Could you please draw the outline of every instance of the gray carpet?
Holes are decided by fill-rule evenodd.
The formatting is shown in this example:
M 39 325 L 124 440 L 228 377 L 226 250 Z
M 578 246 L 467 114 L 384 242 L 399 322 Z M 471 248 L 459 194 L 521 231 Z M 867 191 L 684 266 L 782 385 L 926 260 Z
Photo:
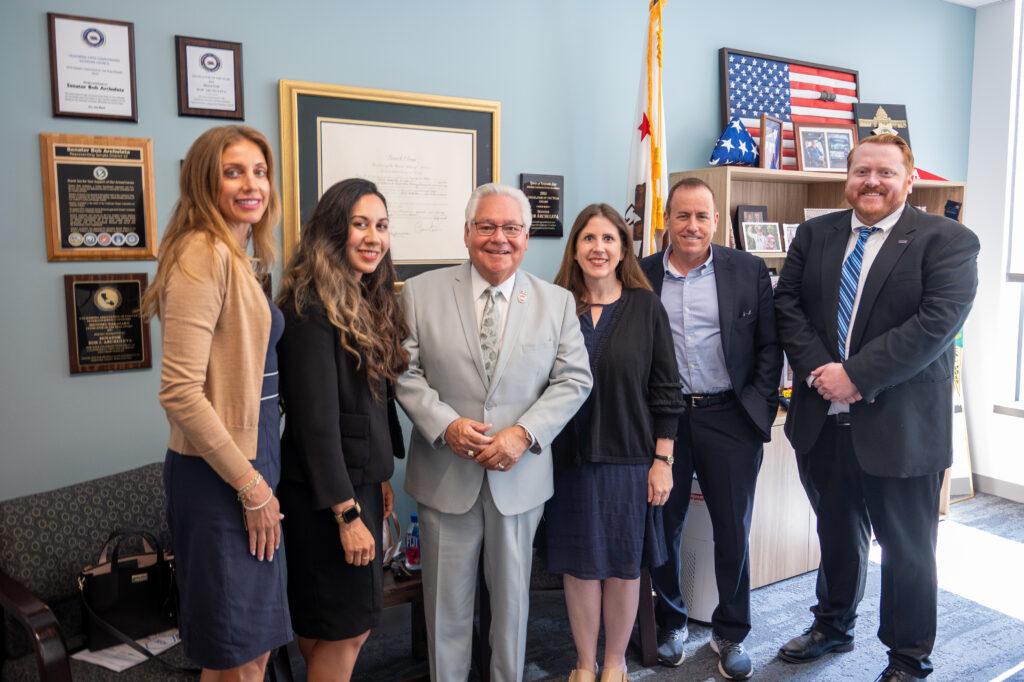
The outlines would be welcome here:
M 886 664 L 885 648 L 876 637 L 879 591 L 879 567 L 872 563 L 860 612 L 855 649 L 850 653 L 830 655 L 817 662 L 801 665 L 786 664 L 774 657 L 779 646 L 809 626 L 815 576 L 813 572 L 755 590 L 752 596 L 753 629 L 745 643 L 755 667 L 754 680 L 789 681 L 873 680 Z M 937 643 L 932 657 L 937 671 L 929 679 L 933 681 L 989 681 L 1024 662 L 1024 622 L 992 610 L 950 592 L 940 591 Z M 535 682 L 565 680 L 574 662 L 575 654 L 561 590 L 535 591 L 532 595 L 525 679 Z M 355 680 L 399 680 L 427 672 L 426 662 L 411 659 L 408 611 L 398 607 L 387 612 L 384 624 L 370 637 L 357 664 Z M 1024 505 L 980 493 L 977 497 L 952 505 L 950 518 L 957 522 L 1024 544 Z M 630 679 L 650 681 L 669 680 L 722 680 L 717 671 L 717 657 L 707 645 L 711 629 L 691 622 L 686 661 L 680 668 L 642 668 L 635 651 L 629 654 Z M 1024 671 L 1007 679 L 1024 680 Z M 1024 588 L 1014 584 L 1006 588 L 1018 591 Z

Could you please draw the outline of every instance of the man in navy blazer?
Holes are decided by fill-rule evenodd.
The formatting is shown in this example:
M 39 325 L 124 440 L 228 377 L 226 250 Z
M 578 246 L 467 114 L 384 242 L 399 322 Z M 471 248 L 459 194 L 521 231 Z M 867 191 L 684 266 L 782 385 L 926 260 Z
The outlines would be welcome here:
M 913 184 L 914 159 L 907 144 L 894 134 L 864 138 L 849 154 L 845 197 L 854 210 L 829 214 L 801 224 L 787 257 L 776 292 L 777 325 L 794 372 L 794 391 L 785 430 L 795 449 L 800 477 L 817 517 L 821 554 L 812 627 L 780 648 L 779 658 L 798 664 L 852 648 L 857 606 L 863 595 L 872 528 L 882 548 L 880 624 L 878 636 L 888 647 L 889 665 L 877 679 L 886 682 L 925 677 L 933 670 L 930 655 L 936 634 L 937 592 L 935 553 L 942 476 L 952 459 L 952 380 L 955 337 L 968 315 L 977 287 L 978 238 L 959 222 L 918 210 L 905 202 Z
M 659 596 L 657 607 L 659 658 L 664 665 L 677 666 L 683 662 L 688 615 L 680 587 L 680 543 L 691 494 L 691 481 L 695 471 L 713 524 L 715 569 L 719 603 L 712 616 L 712 647 L 720 657 L 719 670 L 727 679 L 746 679 L 752 675 L 751 661 L 741 645 L 750 630 L 750 583 L 748 541 L 757 474 L 777 411 L 777 392 L 782 366 L 769 273 L 763 259 L 738 250 L 710 244 L 719 220 L 712 189 L 700 179 L 688 178 L 676 183 L 669 192 L 665 218 L 670 242 L 667 250 L 643 259 L 640 265 L 668 311 L 687 410 L 680 417 L 674 451 L 673 479 L 677 482 L 663 511 L 669 560 L 651 572 L 653 585 Z

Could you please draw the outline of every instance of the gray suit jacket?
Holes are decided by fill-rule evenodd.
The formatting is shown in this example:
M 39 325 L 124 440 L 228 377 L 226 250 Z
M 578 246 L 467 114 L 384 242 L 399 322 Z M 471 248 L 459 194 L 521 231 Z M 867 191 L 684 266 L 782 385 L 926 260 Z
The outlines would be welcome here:
M 415 425 L 410 443 L 404 488 L 416 501 L 445 513 L 465 513 L 476 501 L 485 473 L 497 508 L 504 515 L 518 514 L 543 504 L 553 493 L 550 443 L 587 398 L 592 382 L 587 353 L 570 292 L 518 270 L 495 373 L 490 383 L 486 379 L 471 288 L 471 262 L 457 266 L 429 272 L 406 281 L 402 294 L 410 333 L 404 345 L 410 354 L 409 369 L 398 379 L 396 397 Z M 537 441 L 508 472 L 488 471 L 474 462 L 455 455 L 442 440 L 447 426 L 459 416 L 493 424 L 491 434 L 519 423 L 528 429 Z

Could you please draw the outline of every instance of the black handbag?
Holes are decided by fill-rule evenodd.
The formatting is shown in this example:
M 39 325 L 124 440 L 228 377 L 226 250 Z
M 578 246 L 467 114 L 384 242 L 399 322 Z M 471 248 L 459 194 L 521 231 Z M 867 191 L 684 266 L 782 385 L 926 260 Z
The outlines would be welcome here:
M 82 570 L 78 579 L 85 611 L 85 629 L 89 650 L 96 650 L 127 642 L 177 627 L 177 595 L 174 577 L 174 555 L 162 549 L 158 539 L 152 533 L 137 529 L 118 529 L 112 533 L 103 547 L 96 563 Z M 122 555 L 122 546 L 129 538 L 142 538 L 142 553 Z

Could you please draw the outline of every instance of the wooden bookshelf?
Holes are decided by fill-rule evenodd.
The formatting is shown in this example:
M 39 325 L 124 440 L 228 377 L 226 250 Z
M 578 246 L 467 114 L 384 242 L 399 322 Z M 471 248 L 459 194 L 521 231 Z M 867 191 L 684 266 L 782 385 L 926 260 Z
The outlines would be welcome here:
M 734 215 L 738 205 L 764 205 L 768 208 L 767 221 L 781 224 L 804 222 L 804 207 L 825 208 L 850 208 L 844 197 L 846 173 L 774 170 L 735 166 L 716 166 L 702 169 L 670 173 L 670 186 L 684 177 L 698 177 L 710 185 L 716 196 L 716 209 L 719 214 L 719 224 L 713 240 L 716 244 L 729 245 Z M 909 199 L 914 206 L 923 206 L 931 213 L 942 215 L 948 198 L 963 203 L 966 183 L 929 180 L 917 180 Z M 780 270 L 786 253 L 754 252 L 765 259 L 770 268 Z M 960 222 L 965 220 L 965 205 L 961 210 Z

